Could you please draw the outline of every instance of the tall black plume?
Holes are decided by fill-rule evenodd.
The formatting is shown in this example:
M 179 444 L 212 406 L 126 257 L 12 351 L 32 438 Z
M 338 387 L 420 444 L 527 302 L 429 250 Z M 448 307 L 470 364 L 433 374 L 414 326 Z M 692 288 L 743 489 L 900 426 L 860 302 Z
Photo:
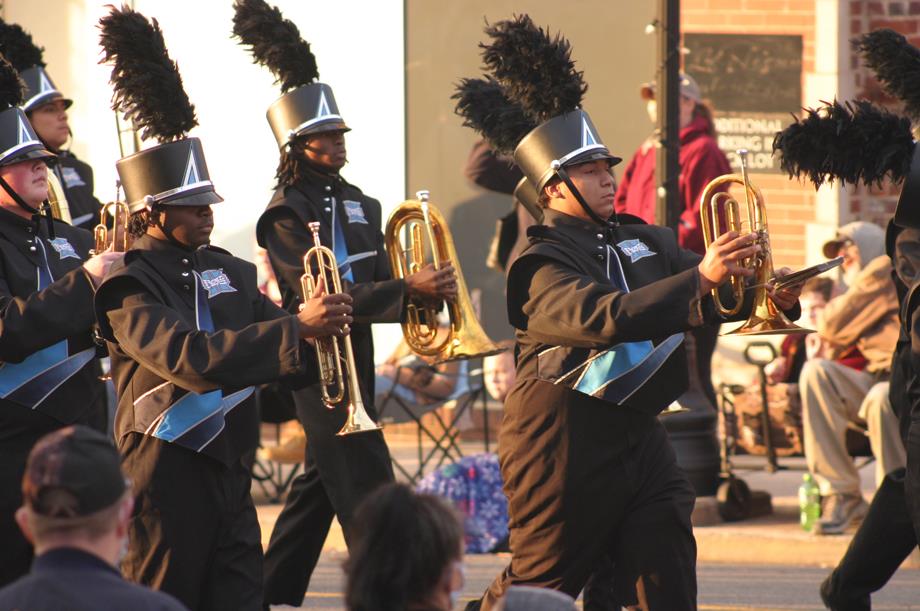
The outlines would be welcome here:
M 162 34 L 156 19 L 148 21 L 146 17 L 124 5 L 121 9 L 112 7 L 110 14 L 100 20 L 101 35 L 100 40 L 105 55 L 100 63 L 112 63 L 111 83 L 114 89 L 113 108 L 126 114 L 145 139 L 153 138 L 163 144 L 180 138 L 198 124 L 194 108 L 184 90 L 177 65 L 169 56 Z
M 237 0 L 234 5 L 233 33 L 239 40 L 241 44 L 249 46 L 255 62 L 267 66 L 276 77 L 276 82 L 280 83 L 282 92 L 286 92 L 299 86 L 309 84 L 319 79 L 317 63 L 308 43 L 301 38 L 298 28 L 293 22 L 284 18 L 278 8 L 269 6 L 264 0 Z

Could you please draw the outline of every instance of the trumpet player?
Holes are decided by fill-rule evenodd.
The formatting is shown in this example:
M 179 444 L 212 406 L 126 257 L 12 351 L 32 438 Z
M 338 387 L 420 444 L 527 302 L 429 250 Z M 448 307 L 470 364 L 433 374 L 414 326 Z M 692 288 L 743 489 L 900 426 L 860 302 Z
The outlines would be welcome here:
M 381 230 L 381 205 L 348 182 L 339 174 L 346 162 L 345 133 L 350 130 L 338 110 L 332 88 L 318 81 L 316 61 L 294 25 L 261 0 L 239 0 L 235 5 L 234 34 L 251 49 L 256 61 L 267 65 L 282 85 L 283 95 L 269 107 L 268 119 L 280 151 L 276 191 L 257 225 L 258 244 L 267 249 L 282 291 L 284 308 L 294 312 L 302 300 L 300 281 L 303 255 L 313 241 L 307 224 L 319 222 L 321 242 L 334 250 L 344 287 L 354 300 L 354 319 L 350 335 L 364 404 L 374 420 L 374 359 L 371 323 L 401 321 L 407 299 L 445 300 L 455 298 L 457 285 L 452 265 L 446 264 L 437 272 L 430 266 L 404 279 L 392 279 Z M 293 394 L 298 416 L 308 436 L 304 473 L 294 480 L 284 509 L 278 517 L 266 555 L 266 604 L 300 605 L 334 516 L 338 517 L 348 541 L 355 507 L 375 487 L 393 479 L 390 455 L 380 430 L 342 438 L 335 436 L 346 418 L 345 409 L 326 409 L 317 385 L 303 387 Z M 273 63 L 292 54 L 304 61 Z
M 0 152 L 0 212 L 0 363 L 0 514 L 0 587 L 29 571 L 33 550 L 15 526 L 14 515 L 22 501 L 21 482 L 27 456 L 33 444 L 46 433 L 71 424 L 86 424 L 103 431 L 106 427 L 105 389 L 95 372 L 93 292 L 110 265 L 121 256 L 106 252 L 90 258 L 91 234 L 38 213 L 48 196 L 47 167 L 56 158 L 41 142 L 21 109 L 23 91 L 17 74 L 7 60 L 0 55 Z
M 493 80 L 462 81 L 457 109 L 494 144 L 514 147 L 514 161 L 539 195 L 544 221 L 529 230 L 530 243 L 510 267 L 507 287 L 509 320 L 516 330 L 517 380 L 507 396 L 498 446 L 504 486 L 509 503 L 510 564 L 469 609 L 492 609 L 510 585 L 531 585 L 559 590 L 576 597 L 602 560 L 613 559 L 615 601 L 592 601 L 596 609 L 635 605 L 651 610 L 686 611 L 696 609 L 695 542 L 690 521 L 695 495 L 656 416 L 688 387 L 686 356 L 681 344 L 684 331 L 717 321 L 709 292 L 735 276 L 748 277 L 753 273 L 740 263 L 762 250 L 753 235 L 724 234 L 715 240 L 703 256 L 679 248 L 672 230 L 644 224 L 639 218 L 614 214 L 615 183 L 611 168 L 621 161 L 604 144 L 580 101 L 585 85 L 570 58 L 569 42 L 552 36 L 525 15 L 490 25 L 482 59 Z M 797 290 L 774 293 L 773 300 L 785 310 L 795 310 Z M 518 117 L 518 121 L 479 123 L 477 117 Z
M 117 161 L 116 168 L 132 213 L 130 228 L 136 239 L 123 264 L 114 267 L 97 293 L 95 302 L 101 335 L 107 340 L 118 399 L 115 438 L 137 499 L 129 531 L 130 542 L 121 567 L 126 578 L 172 594 L 190 609 L 237 609 L 255 611 L 262 608 L 262 554 L 259 526 L 250 493 L 252 456 L 259 442 L 259 420 L 253 387 L 287 376 L 309 381 L 316 371 L 315 352 L 304 339 L 341 334 L 351 321 L 350 296 L 324 294 L 322 283 L 295 316 L 281 309 L 258 291 L 255 266 L 209 244 L 213 223 L 211 206 L 222 201 L 211 181 L 200 140 L 174 132 L 177 125 L 185 132 L 195 127 L 195 117 L 174 64 L 166 53 L 161 32 L 134 10 L 114 8 L 101 22 L 105 58 L 121 68 L 111 79 L 121 104 L 134 107 L 142 128 L 161 143 Z M 122 78 L 153 65 L 174 77 L 151 83 Z M 150 105 L 152 100 L 168 100 L 169 106 Z

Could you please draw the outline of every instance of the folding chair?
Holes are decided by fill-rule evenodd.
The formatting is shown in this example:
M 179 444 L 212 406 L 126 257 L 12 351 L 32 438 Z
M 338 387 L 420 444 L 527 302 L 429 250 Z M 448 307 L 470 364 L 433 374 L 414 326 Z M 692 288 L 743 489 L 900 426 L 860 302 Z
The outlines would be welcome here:
M 454 462 L 464 457 L 457 441 L 460 434 L 458 427 L 463 416 L 471 413 L 477 399 L 486 397 L 480 369 L 471 370 L 469 361 L 461 361 L 456 375 L 457 380 L 452 395 L 436 402 L 424 404 L 416 403 L 413 392 L 395 383 L 378 398 L 377 407 L 382 424 L 416 423 L 416 444 L 418 467 L 413 472 L 393 457 L 394 467 L 413 484 L 424 476 L 426 468 L 437 458 L 434 468 L 438 468 L 447 461 Z M 435 421 L 429 426 L 422 418 L 427 415 Z M 440 407 L 450 412 L 444 417 L 439 412 Z M 397 370 L 396 379 L 405 367 L 401 366 Z M 426 449 L 426 440 L 434 445 Z M 474 384 L 473 379 L 477 374 L 479 378 Z

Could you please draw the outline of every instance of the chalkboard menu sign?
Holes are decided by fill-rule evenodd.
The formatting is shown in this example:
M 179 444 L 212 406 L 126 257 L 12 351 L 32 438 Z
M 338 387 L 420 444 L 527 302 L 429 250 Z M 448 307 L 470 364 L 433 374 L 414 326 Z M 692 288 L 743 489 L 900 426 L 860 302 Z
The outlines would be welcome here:
M 754 171 L 780 173 L 778 162 L 772 156 L 772 143 L 774 135 L 792 122 L 791 114 L 800 112 L 802 101 L 802 37 L 786 35 L 751 35 L 686 33 L 683 43 L 689 52 L 685 59 L 684 70 L 698 81 L 703 98 L 712 103 L 719 145 L 735 168 L 739 166 L 735 150 L 744 148 L 749 151 L 750 170 Z

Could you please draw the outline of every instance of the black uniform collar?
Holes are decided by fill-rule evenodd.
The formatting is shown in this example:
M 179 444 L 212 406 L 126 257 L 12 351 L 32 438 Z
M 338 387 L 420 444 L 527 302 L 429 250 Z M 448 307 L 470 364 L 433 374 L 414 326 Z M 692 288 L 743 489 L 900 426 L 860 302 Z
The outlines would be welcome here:
M 25 218 L 10 211 L 4 208 L 0 207 L 0 224 L 26 230 L 31 229 L 31 233 L 42 235 L 41 224 L 42 216 L 38 214 L 34 214 L 30 219 Z
M 107 570 L 119 576 L 118 570 L 98 556 L 83 550 L 75 548 L 56 548 L 37 556 L 33 562 L 33 571 L 38 572 L 55 572 L 61 570 L 86 569 Z
M 192 254 L 199 249 L 189 248 L 172 241 L 159 239 L 148 234 L 144 234 L 134 242 L 132 250 L 140 250 L 157 253 L 161 253 L 165 255 L 186 254 L 184 255 Z
M 609 245 L 614 243 L 615 226 L 601 227 L 593 221 L 569 215 L 556 210 L 547 208 L 544 212 L 544 220 L 542 225 L 536 225 L 528 228 L 528 236 L 540 240 L 563 241 L 568 247 L 573 248 L 599 261 L 605 261 Z

